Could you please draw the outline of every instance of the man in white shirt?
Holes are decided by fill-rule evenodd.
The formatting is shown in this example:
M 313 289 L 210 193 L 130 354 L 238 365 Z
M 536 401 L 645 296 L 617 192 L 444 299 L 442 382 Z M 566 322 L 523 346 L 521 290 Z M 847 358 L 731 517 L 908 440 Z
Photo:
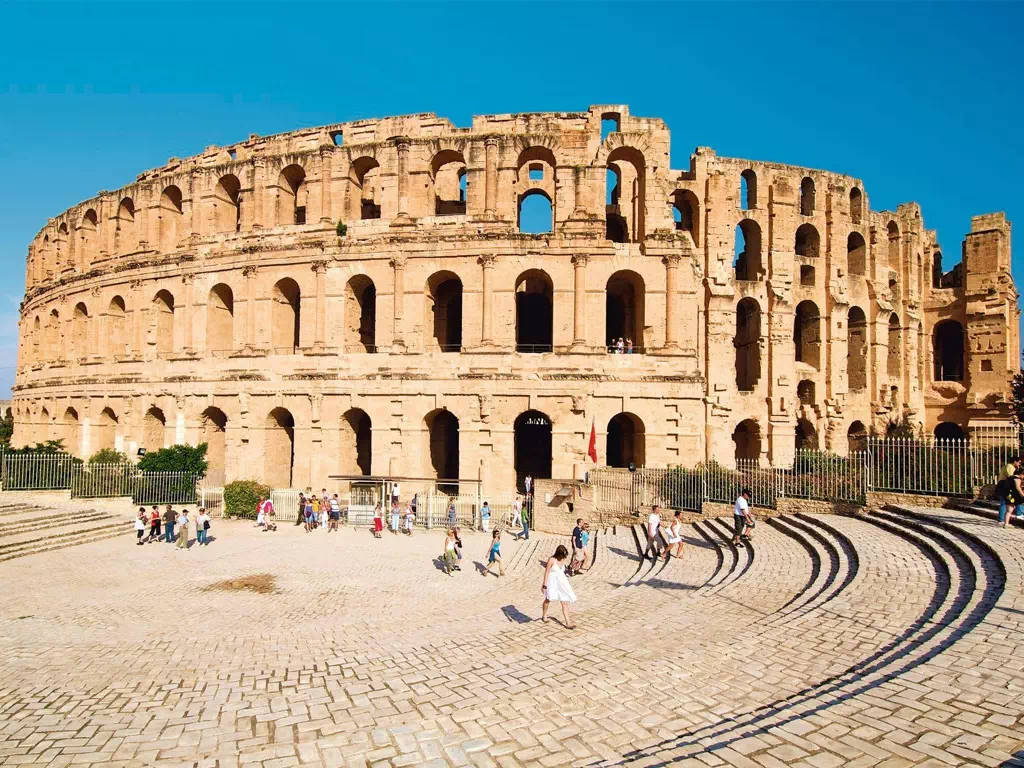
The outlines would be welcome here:
M 189 534 L 188 528 L 189 520 L 187 509 L 183 509 L 179 515 L 177 521 L 179 531 L 177 544 L 177 548 L 188 550 Z
M 736 500 L 734 508 L 734 531 L 733 544 L 737 546 L 741 543 L 741 539 L 746 538 L 744 534 L 746 527 L 751 520 L 750 505 L 749 503 L 751 495 L 750 489 L 744 488 L 739 496 Z
M 660 507 L 657 505 L 653 505 L 647 521 L 647 533 L 648 541 L 647 546 L 644 552 L 644 559 L 650 554 L 652 562 L 656 562 L 658 557 L 658 534 L 661 524 Z

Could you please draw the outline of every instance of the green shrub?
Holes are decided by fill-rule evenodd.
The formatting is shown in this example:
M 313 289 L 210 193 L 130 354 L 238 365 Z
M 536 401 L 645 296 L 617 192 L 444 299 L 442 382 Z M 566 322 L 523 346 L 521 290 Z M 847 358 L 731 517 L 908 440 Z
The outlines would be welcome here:
M 204 477 L 209 466 L 206 459 L 207 443 L 202 443 L 197 446 L 192 446 L 180 444 L 148 453 L 141 458 L 138 464 L 138 469 L 149 472 L 153 471 L 164 472 L 182 472 L 192 474 L 199 478 Z
M 88 464 L 116 464 L 129 463 L 126 455 L 113 449 L 105 448 L 93 454 L 88 460 Z
M 13 432 L 14 423 L 13 422 L 13 417 L 5 417 L 0 420 L 0 446 L 9 447 Z
M 42 443 L 37 443 L 34 447 L 28 446 L 20 448 L 9 448 L 4 452 L 9 455 L 46 455 L 65 454 L 65 450 L 62 439 L 56 440 L 48 440 Z M 75 458 L 75 461 L 81 462 Z
M 228 515 L 239 517 L 255 518 L 257 511 L 257 506 L 261 497 L 269 498 L 272 488 L 266 485 L 253 480 L 238 480 L 227 484 L 224 488 L 223 496 L 224 500 L 224 509 Z
M 339 220 L 336 226 L 336 232 L 338 236 L 342 238 L 346 236 L 347 232 L 347 225 L 343 221 Z

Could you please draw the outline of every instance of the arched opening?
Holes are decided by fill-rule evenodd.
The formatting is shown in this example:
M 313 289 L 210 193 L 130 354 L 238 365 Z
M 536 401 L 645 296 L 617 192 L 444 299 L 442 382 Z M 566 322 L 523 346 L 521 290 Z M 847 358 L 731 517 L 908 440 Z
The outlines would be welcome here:
M 99 416 L 97 424 L 97 439 L 95 444 L 92 449 L 94 453 L 101 450 L 113 450 L 115 446 L 118 421 L 118 417 L 111 408 L 107 407 L 102 410 Z
M 135 210 L 134 201 L 126 196 L 119 204 L 115 234 L 117 245 L 116 249 L 118 253 L 125 254 L 134 252 L 138 250 L 138 236 L 136 231 Z
M 738 424 L 733 433 L 732 437 L 735 447 L 735 460 L 759 460 L 761 455 L 761 436 L 759 423 L 752 419 L 746 419 Z
M 642 153 L 631 147 L 619 146 L 609 154 L 606 162 L 607 168 L 615 173 L 616 186 L 610 203 L 606 207 L 606 230 L 611 233 L 620 227 L 625 237 L 621 240 L 611 237 L 607 238 L 616 242 L 643 242 L 645 235 L 645 194 L 646 162 Z M 613 217 L 618 217 L 613 224 Z
M 890 221 L 887 226 L 888 242 L 888 259 L 889 269 L 899 274 L 900 272 L 900 254 L 899 241 L 900 235 L 899 228 L 895 221 Z
M 847 372 L 850 391 L 855 392 L 863 391 L 867 386 L 867 348 L 868 344 L 867 333 L 867 321 L 864 311 L 854 305 L 848 312 Z
M 232 174 L 227 174 L 219 179 L 214 189 L 213 205 L 214 209 L 213 221 L 216 232 L 238 232 L 241 228 L 241 199 L 240 195 L 241 185 L 237 177 Z
M 352 408 L 345 412 L 340 421 L 340 470 L 342 474 L 367 476 L 371 475 L 372 459 L 372 423 L 368 413 L 358 408 Z
M 958 424 L 951 422 L 942 422 L 937 424 L 934 430 L 934 437 L 940 440 L 954 441 L 961 441 L 965 440 L 965 434 L 963 430 Z
M 901 340 L 901 324 L 898 316 L 894 311 L 890 316 L 888 324 L 888 339 L 887 372 L 888 376 L 894 378 L 898 378 L 901 374 L 902 349 Z
M 201 417 L 202 442 L 207 443 L 208 476 L 223 481 L 226 464 L 226 434 L 227 416 L 222 410 L 211 406 L 204 410 Z
M 644 350 L 644 331 L 645 285 L 642 277 L 635 272 L 628 270 L 620 270 L 610 277 L 606 286 L 606 328 L 605 337 L 610 340 L 610 346 L 614 347 L 617 340 L 621 338 L 628 349 L 631 343 L 635 353 Z
M 64 449 L 73 455 L 80 456 L 81 444 L 80 423 L 78 414 L 76 409 L 69 407 L 65 410 L 62 420 L 61 437 Z
M 221 282 L 212 287 L 207 298 L 206 319 L 206 348 L 208 352 L 217 355 L 225 355 L 234 350 L 233 331 L 233 292 L 229 286 Z
M 344 309 L 344 351 L 349 352 L 375 352 L 376 289 L 372 280 L 367 275 L 355 275 L 346 283 Z
M 173 295 L 168 290 L 161 290 L 154 296 L 153 307 L 156 317 L 155 327 L 156 337 L 156 348 L 159 353 L 171 353 L 174 349 L 174 331 L 175 303 Z
M 271 343 L 275 353 L 280 354 L 292 354 L 300 347 L 300 290 L 296 281 L 290 278 L 284 278 L 275 283 L 272 295 Z
M 306 177 L 305 170 L 297 164 L 293 164 L 284 168 L 278 176 L 278 212 L 277 223 L 282 226 L 306 224 L 308 189 L 305 183 Z
M 699 211 L 699 202 L 695 194 L 688 190 L 679 190 L 674 194 L 672 208 L 673 218 L 676 230 L 689 232 L 695 244 L 699 243 L 699 226 L 700 222 Z
M 820 243 L 820 238 L 817 230 L 812 224 L 803 224 L 797 229 L 795 237 L 795 252 L 797 256 L 815 258 L 819 255 Z
M 69 238 L 67 222 L 61 222 L 58 227 L 56 240 L 54 246 L 56 256 L 57 272 L 74 266 L 68 262 L 68 244 Z
M 83 268 L 97 259 L 99 255 L 98 250 L 98 217 L 94 209 L 89 208 L 84 214 L 78 228 L 79 242 L 79 255 L 80 267 Z
M 856 232 L 849 233 L 847 241 L 847 262 L 849 273 L 852 275 L 862 276 L 866 274 L 867 268 L 867 251 L 865 241 L 862 235 Z
M 126 307 L 124 299 L 120 296 L 114 296 L 109 303 L 107 311 L 107 324 L 106 341 L 110 355 L 122 355 L 127 353 L 127 338 L 125 325 L 126 315 Z
M 761 230 L 757 223 L 746 218 L 735 229 L 735 256 L 734 261 L 735 279 L 741 281 L 755 281 L 761 279 L 763 272 L 761 252 Z
M 805 419 L 798 419 L 795 429 L 795 447 L 797 451 L 806 450 L 818 450 L 818 437 L 817 432 L 813 424 L 809 421 Z
M 850 214 L 852 223 L 859 225 L 862 219 L 862 215 L 863 197 L 860 189 L 854 186 L 849 193 Z
M 795 312 L 793 336 L 796 362 L 805 363 L 818 370 L 820 363 L 820 313 L 814 301 L 805 300 L 798 304 Z
M 153 405 L 146 412 L 143 418 L 142 446 L 148 452 L 156 451 L 165 447 L 166 443 L 166 419 L 163 410 Z
M 612 242 L 624 243 L 629 241 L 628 225 L 625 218 L 619 211 L 619 202 L 621 190 L 621 180 L 618 168 L 610 165 L 606 171 L 606 239 Z
M 528 270 L 517 278 L 515 290 L 516 306 L 516 337 L 517 351 L 527 353 L 540 353 L 552 351 L 553 337 L 553 285 L 550 277 L 543 270 Z
M 51 432 L 51 421 L 49 413 L 46 407 L 43 407 L 40 412 L 39 419 L 39 424 L 40 430 L 39 435 L 42 440 L 48 440 L 53 439 Z M 6 408 L 4 414 L 4 418 L 13 423 L 14 419 L 14 414 L 11 408 Z M 55 439 L 61 439 L 62 435 L 58 435 Z M 68 450 L 68 446 L 66 444 L 63 449 Z
M 32 332 L 33 360 L 38 361 L 39 359 L 39 352 L 42 342 L 42 325 L 40 317 L 38 315 L 34 318 Z
M 808 406 L 814 406 L 816 395 L 816 386 L 814 381 L 807 379 L 800 381 L 797 387 L 797 397 L 800 404 Z
M 936 250 L 933 255 L 932 260 L 932 284 L 933 288 L 942 288 L 943 266 L 941 251 Z
M 161 251 L 169 251 L 175 248 L 181 233 L 179 228 L 183 219 L 183 200 L 181 191 L 176 185 L 170 185 L 163 190 L 158 211 L 159 221 L 159 242 Z
M 815 210 L 815 185 L 813 180 L 809 177 L 804 177 L 801 183 L 800 205 L 801 215 L 806 216 L 812 216 Z
M 268 415 L 265 426 L 264 455 L 264 482 L 274 488 L 290 488 L 293 481 L 294 453 L 294 436 L 295 424 L 293 416 L 287 409 L 279 407 L 272 410 Z
M 551 201 L 547 193 L 540 190 L 531 190 L 520 195 L 518 207 L 518 232 L 526 234 L 538 234 L 549 233 L 553 231 L 553 209 Z
M 431 329 L 428 339 L 428 348 L 447 352 L 460 352 L 462 343 L 462 313 L 463 287 L 460 279 L 453 272 L 443 271 L 431 275 L 426 284 L 425 319 L 425 328 Z
M 955 320 L 945 320 L 936 324 L 933 330 L 934 381 L 962 381 L 964 377 L 964 362 L 965 340 L 963 326 Z
M 426 470 L 429 477 L 448 480 L 457 480 L 459 476 L 459 419 L 448 410 L 433 410 L 424 417 L 424 427 L 429 461 Z M 451 487 L 450 492 L 457 489 Z
M 85 358 L 90 354 L 89 343 L 89 316 L 87 308 L 84 303 L 78 302 L 74 308 L 72 318 L 72 348 L 73 352 L 72 357 L 78 359 Z
M 516 473 L 518 489 L 524 489 L 523 481 L 527 474 L 535 478 L 552 478 L 552 426 L 550 418 L 540 411 L 529 410 L 519 414 L 514 423 L 514 468 Z
M 381 219 L 381 213 L 380 164 L 372 157 L 361 157 L 352 162 L 350 173 L 350 182 L 356 193 L 352 197 L 355 210 L 351 212 L 352 218 L 362 220 Z
M 466 162 L 462 153 L 455 150 L 442 150 L 431 160 L 431 177 L 433 185 L 434 213 L 439 216 L 454 215 L 464 215 L 466 211 Z
M 635 414 L 624 412 L 616 415 L 609 421 L 607 431 L 607 465 L 613 467 L 628 467 L 631 463 L 638 467 L 645 466 L 645 426 L 642 420 Z
M 618 113 L 603 113 L 601 116 L 601 142 L 603 143 L 611 133 L 619 132 L 620 128 L 621 115 Z
M 58 310 L 52 309 L 48 317 L 48 321 L 46 329 L 46 352 L 47 358 L 51 361 L 60 359 L 61 355 L 61 341 L 60 320 Z
M 847 432 L 848 444 L 848 451 L 853 452 L 866 450 L 867 446 L 868 434 L 867 430 L 861 421 L 853 421 L 850 425 Z
M 743 299 L 738 303 L 736 311 L 736 332 L 734 337 L 736 385 L 739 391 L 753 391 L 760 377 L 761 369 L 761 313 L 759 305 L 755 299 L 749 297 Z
M 756 209 L 757 205 L 757 177 L 755 172 L 751 168 L 741 172 L 740 193 L 741 209 L 746 210 Z

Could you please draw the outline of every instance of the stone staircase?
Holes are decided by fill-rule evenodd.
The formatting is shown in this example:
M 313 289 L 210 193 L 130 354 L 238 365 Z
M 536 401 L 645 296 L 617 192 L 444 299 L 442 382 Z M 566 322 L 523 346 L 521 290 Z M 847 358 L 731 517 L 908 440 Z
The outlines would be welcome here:
M 961 510 L 977 516 L 984 517 L 994 521 L 998 520 L 999 501 L 984 499 L 963 500 L 955 505 Z M 1011 525 L 1024 528 L 1024 521 L 1017 519 L 1013 516 L 1013 507 L 1009 511 Z
M 70 510 L 49 508 L 20 502 L 0 503 L 0 562 L 34 554 L 60 549 L 133 532 L 133 523 L 122 516 L 96 510 Z

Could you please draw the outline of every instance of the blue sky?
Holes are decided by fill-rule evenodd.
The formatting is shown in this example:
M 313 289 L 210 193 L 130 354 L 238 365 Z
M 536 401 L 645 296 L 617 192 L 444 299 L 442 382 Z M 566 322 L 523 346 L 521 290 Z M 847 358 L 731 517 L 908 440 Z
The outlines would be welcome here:
M 1020 3 L 681 4 L 490 3 L 177 3 L 7 3 L 0 6 L 0 27 L 8 31 L 0 50 L 0 208 L 0 267 L 6 278 L 0 297 L 0 396 L 5 396 L 15 369 L 17 308 L 23 292 L 25 247 L 47 218 L 102 189 L 115 189 L 149 167 L 249 136 L 360 118 L 431 111 L 468 126 L 474 113 L 582 110 L 595 103 L 628 103 L 634 115 L 663 117 L 672 131 L 672 167 L 684 168 L 695 145 L 708 145 L 725 155 L 804 165 L 862 177 L 873 209 L 891 208 L 910 199 L 921 203 L 927 227 L 937 229 L 948 267 L 955 263 L 972 214 L 1003 210 L 1018 224 L 1024 222 L 1024 154 L 1019 145 L 1024 111 L 1019 44 L 1024 8 Z M 1024 286 L 1024 259 L 1017 258 L 1014 273 Z

